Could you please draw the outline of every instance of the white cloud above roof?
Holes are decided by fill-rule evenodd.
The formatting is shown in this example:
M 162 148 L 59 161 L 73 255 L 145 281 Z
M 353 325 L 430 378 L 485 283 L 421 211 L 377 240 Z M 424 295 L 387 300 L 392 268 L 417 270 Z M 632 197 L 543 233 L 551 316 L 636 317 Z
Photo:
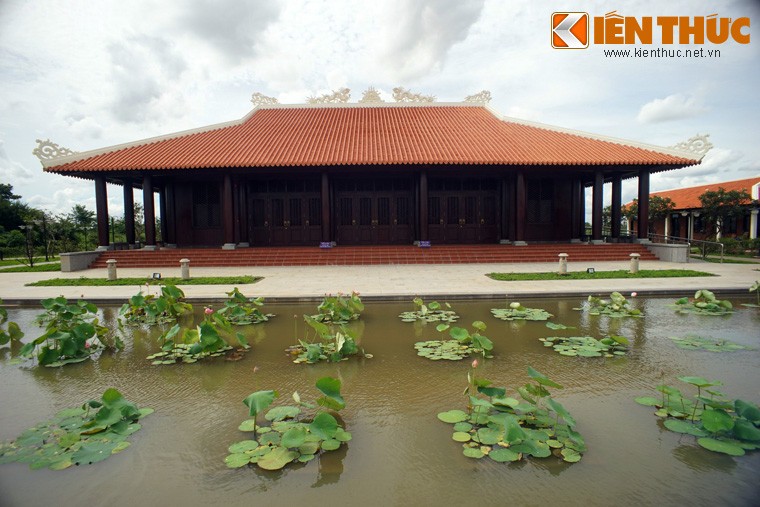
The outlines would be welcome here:
M 659 122 L 679 120 L 697 116 L 707 111 L 701 100 L 693 95 L 688 95 L 680 93 L 676 93 L 661 99 L 655 99 L 643 105 L 639 111 L 637 118 L 638 121 L 644 123 L 655 123 Z
M 760 38 L 754 30 L 750 45 L 725 44 L 719 59 L 606 59 L 600 46 L 569 52 L 550 48 L 549 21 L 556 4 L 529 0 L 375 0 L 371 2 L 287 0 L 281 2 L 188 0 L 172 2 L 101 0 L 34 1 L 0 0 L 0 139 L 6 141 L 3 178 L 26 200 L 44 202 L 64 185 L 80 188 L 84 197 L 94 193 L 90 182 L 43 173 L 38 160 L 31 155 L 35 138 L 48 139 L 74 150 L 83 151 L 241 118 L 250 108 L 249 97 L 256 90 L 285 102 L 294 102 L 349 86 L 355 101 L 368 86 L 375 86 L 387 101 L 394 86 L 437 96 L 439 101 L 456 101 L 486 88 L 493 94 L 492 108 L 503 114 L 579 130 L 669 147 L 698 133 L 709 133 L 716 149 L 731 152 L 711 174 L 703 174 L 699 166 L 652 176 L 653 191 L 663 188 L 672 174 L 699 184 L 716 174 L 728 180 L 752 176 L 760 159 L 760 101 L 756 100 L 760 83 Z M 588 0 L 574 6 L 598 17 L 615 8 L 623 15 L 648 16 L 664 14 L 661 0 L 631 0 L 611 8 L 607 0 Z M 760 21 L 760 1 L 736 0 L 720 4 L 719 15 L 728 17 L 751 16 L 753 31 Z M 667 3 L 667 12 L 679 15 L 704 15 L 716 12 L 715 0 L 676 0 Z

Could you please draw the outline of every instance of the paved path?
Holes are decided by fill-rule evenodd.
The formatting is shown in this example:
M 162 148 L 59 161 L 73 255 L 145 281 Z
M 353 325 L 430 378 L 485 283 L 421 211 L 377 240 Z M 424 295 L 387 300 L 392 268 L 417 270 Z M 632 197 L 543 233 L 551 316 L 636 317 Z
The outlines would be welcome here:
M 499 282 L 484 276 L 491 272 L 548 272 L 557 270 L 557 263 L 492 264 L 335 266 L 223 268 L 191 268 L 191 276 L 215 276 L 247 274 L 265 277 L 259 283 L 239 288 L 248 296 L 264 296 L 268 301 L 280 300 L 319 299 L 326 293 L 359 291 L 364 299 L 407 299 L 414 295 L 438 297 L 445 294 L 450 299 L 484 297 L 515 297 L 605 294 L 615 290 L 625 293 L 636 292 L 643 295 L 660 293 L 686 295 L 695 290 L 705 288 L 720 292 L 746 293 L 753 282 L 760 279 L 759 266 L 750 264 L 720 264 L 696 262 L 677 264 L 658 261 L 641 261 L 641 269 L 693 269 L 712 273 L 719 276 L 689 278 L 573 280 L 517 282 Z M 104 287 L 26 287 L 27 283 L 47 278 L 64 277 L 106 277 L 106 269 L 94 269 L 71 273 L 0 273 L 0 296 L 7 304 L 39 301 L 44 298 L 62 295 L 70 299 L 83 297 L 91 301 L 119 303 L 138 292 L 138 286 Z M 212 285 L 196 286 L 182 286 L 188 298 L 199 300 L 223 300 L 233 286 Z M 160 271 L 163 277 L 180 275 L 179 268 L 158 268 L 151 270 L 134 268 L 118 270 L 119 277 L 149 277 L 153 271 Z M 585 271 L 588 266 L 598 270 L 628 269 L 629 262 L 570 263 L 569 271 Z

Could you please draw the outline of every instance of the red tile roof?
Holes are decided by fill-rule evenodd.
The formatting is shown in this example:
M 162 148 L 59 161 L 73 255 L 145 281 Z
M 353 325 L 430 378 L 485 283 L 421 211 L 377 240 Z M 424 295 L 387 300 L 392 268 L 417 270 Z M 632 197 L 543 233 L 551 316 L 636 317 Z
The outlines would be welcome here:
M 47 171 L 58 172 L 243 167 L 420 164 L 590 165 L 658 165 L 683 166 L 699 163 L 699 157 L 670 149 L 599 137 L 542 125 L 499 118 L 486 107 L 475 105 L 439 105 L 412 106 L 405 105 L 366 106 L 283 106 L 259 107 L 240 121 L 88 152 L 44 163 Z
M 717 191 L 720 187 L 727 191 L 739 191 L 743 190 L 752 195 L 752 190 L 753 185 L 760 184 L 760 175 L 759 177 L 725 182 L 715 183 L 692 187 L 669 190 L 651 193 L 650 196 L 669 197 L 675 204 L 675 210 L 692 209 L 697 209 L 702 207 L 699 196 L 708 190 Z

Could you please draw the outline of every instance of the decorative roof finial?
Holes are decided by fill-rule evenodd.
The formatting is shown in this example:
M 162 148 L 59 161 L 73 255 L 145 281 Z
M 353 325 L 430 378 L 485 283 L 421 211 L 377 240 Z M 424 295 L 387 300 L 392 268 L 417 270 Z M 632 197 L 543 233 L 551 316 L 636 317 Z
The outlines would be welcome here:
M 359 103 L 383 103 L 384 101 L 380 96 L 378 91 L 373 87 L 370 86 L 367 90 L 363 92 L 363 96 L 359 101 Z
M 275 97 L 267 96 L 259 92 L 252 93 L 251 101 L 254 105 L 256 107 L 263 105 L 269 105 L 278 104 L 278 100 Z
M 671 147 L 673 148 L 682 151 L 690 152 L 701 157 L 702 157 L 715 146 L 708 140 L 710 134 L 700 135 L 699 134 L 690 138 L 686 141 L 677 144 Z
M 319 96 L 311 96 L 306 99 L 306 102 L 310 104 L 339 103 L 347 103 L 350 97 L 350 88 L 340 88 L 339 90 L 335 90 L 330 94 L 326 94 Z
M 464 100 L 464 102 L 472 102 L 481 103 L 485 104 L 491 102 L 492 98 L 490 91 L 486 90 L 483 90 L 475 94 L 467 96 Z
M 424 95 L 417 93 L 412 93 L 404 88 L 402 87 L 393 88 L 393 97 L 396 102 L 435 102 L 436 97 L 432 95 Z
M 51 160 L 66 156 L 75 154 L 76 152 L 67 148 L 61 147 L 57 144 L 52 142 L 48 139 L 44 141 L 38 139 L 35 141 L 39 144 L 32 152 L 40 161 Z

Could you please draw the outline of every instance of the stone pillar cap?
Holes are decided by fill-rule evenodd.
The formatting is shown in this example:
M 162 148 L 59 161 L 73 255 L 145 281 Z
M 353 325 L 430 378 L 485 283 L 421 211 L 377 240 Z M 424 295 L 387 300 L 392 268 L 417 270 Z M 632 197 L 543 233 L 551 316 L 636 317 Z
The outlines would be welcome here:
M 187 258 L 183 258 L 178 262 L 183 263 L 189 263 L 190 261 L 191 260 Z
M 638 253 L 632 253 L 631 252 L 630 257 L 637 258 L 635 257 L 640 257 L 640 254 Z
M 558 256 L 561 257 L 567 257 L 570 255 L 566 253 L 559 253 Z
M 109 259 L 105 262 L 108 264 L 113 264 L 117 263 L 117 260 L 115 259 Z

